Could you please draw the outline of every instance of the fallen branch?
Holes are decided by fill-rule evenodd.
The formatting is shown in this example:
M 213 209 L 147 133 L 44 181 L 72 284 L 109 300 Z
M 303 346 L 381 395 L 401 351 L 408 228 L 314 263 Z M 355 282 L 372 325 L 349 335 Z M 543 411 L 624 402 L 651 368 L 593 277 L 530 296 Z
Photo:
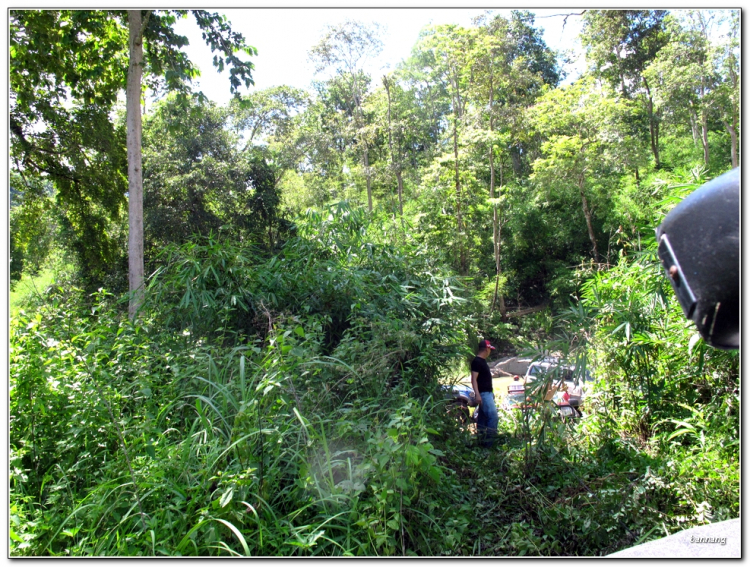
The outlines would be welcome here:
M 543 303 L 543 304 L 533 307 L 511 312 L 506 312 L 506 318 L 515 317 L 521 316 L 544 310 L 548 306 L 548 302 Z

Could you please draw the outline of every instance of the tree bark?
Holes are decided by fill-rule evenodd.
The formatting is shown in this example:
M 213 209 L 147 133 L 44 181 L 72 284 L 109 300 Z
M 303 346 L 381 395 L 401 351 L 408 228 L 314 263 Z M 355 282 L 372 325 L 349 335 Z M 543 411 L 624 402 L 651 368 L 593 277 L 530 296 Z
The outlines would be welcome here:
M 548 301 L 544 303 L 534 307 L 519 310 L 506 313 L 508 318 L 521 316 L 541 311 L 545 309 L 549 305 Z
M 458 123 L 462 115 L 462 108 L 461 103 L 458 72 L 453 65 L 448 65 L 452 72 L 450 79 L 453 84 L 453 94 L 452 98 L 453 106 L 453 136 L 455 176 L 456 206 L 457 228 L 457 238 L 459 250 L 459 271 L 462 275 L 466 275 L 467 271 L 465 252 L 463 244 L 463 225 L 461 211 L 461 192 L 458 151 L 458 135 L 457 131 L 458 127 Z
M 709 164 L 708 128 L 707 113 L 705 107 L 705 94 L 706 90 L 705 83 L 705 76 L 701 76 L 701 100 L 704 105 L 701 111 L 702 142 L 704 151 L 704 162 L 707 168 Z
M 656 126 L 653 108 L 653 100 L 648 83 L 645 78 L 643 80 L 647 93 L 647 107 L 649 119 L 649 125 L 651 146 L 652 152 L 654 156 L 656 169 L 660 167 L 660 161 L 658 145 L 658 135 L 656 131 Z
M 694 143 L 694 146 L 697 150 L 698 145 L 698 141 L 699 135 L 698 131 L 697 118 L 696 114 L 694 110 L 691 105 L 690 113 L 689 113 L 692 135 Z
M 513 171 L 516 176 L 520 176 L 522 173 L 522 165 L 520 155 L 518 151 L 518 147 L 517 146 L 509 148 Z
M 459 168 L 457 137 L 457 132 L 458 116 L 454 113 L 454 126 L 453 130 L 455 173 L 456 206 L 457 228 L 457 235 L 459 251 L 459 270 L 462 275 L 466 275 L 465 254 L 462 236 L 463 228 L 461 212 L 461 192 Z
M 369 152 L 365 141 L 364 153 L 363 157 L 365 170 L 366 179 L 366 183 L 368 202 L 368 209 L 370 213 L 373 211 L 372 197 L 370 172 L 369 163 Z
M 128 188 L 129 222 L 128 250 L 130 299 L 129 304 L 129 317 L 133 321 L 143 301 L 144 269 L 143 246 L 143 196 L 141 136 L 142 132 L 140 99 L 143 67 L 143 28 L 145 27 L 140 10 L 128 10 L 129 36 L 129 63 L 126 91 L 127 156 L 128 160 Z
M 653 103 L 651 98 L 649 95 L 648 109 L 649 107 L 649 127 L 650 131 L 651 147 L 655 160 L 655 167 L 658 168 L 660 167 L 660 159 L 658 146 L 657 139 L 656 126 L 653 113 Z
M 388 137 L 391 162 L 391 166 L 396 175 L 397 181 L 397 187 L 399 203 L 399 211 L 401 219 L 402 230 L 404 229 L 403 214 L 403 193 L 402 178 L 400 168 L 395 162 L 393 149 L 392 136 L 391 113 L 391 106 L 390 88 L 391 84 L 386 75 L 383 78 L 383 83 L 386 89 L 388 104 Z
M 498 235 L 498 215 L 497 206 L 493 203 L 493 251 L 496 267 L 496 282 L 491 311 L 494 311 L 497 302 L 500 273 Z M 495 199 L 495 181 L 494 154 L 492 141 L 491 139 L 489 150 L 490 180 L 490 198 Z M 493 119 L 490 114 L 490 133 L 493 129 Z M 492 112 L 492 100 L 490 100 L 490 112 Z
M 496 282 L 492 308 L 494 311 L 496 303 L 499 303 L 499 308 L 502 318 L 505 319 L 507 311 L 503 293 L 499 293 L 499 280 L 501 276 L 500 251 L 500 246 L 501 228 L 499 221 L 497 207 L 494 207 L 493 216 L 493 232 L 494 248 L 496 268 Z M 500 173 L 500 184 L 502 187 L 502 166 L 501 164 Z M 494 166 L 493 168 L 493 178 L 494 176 Z
M 400 212 L 402 228 L 403 228 L 403 185 L 402 174 L 399 168 L 396 171 L 397 183 L 399 202 L 399 212 Z
M 491 310 L 494 311 L 499 298 L 501 315 L 505 319 L 506 311 L 503 295 L 499 293 L 499 281 L 501 273 L 500 258 L 499 233 L 499 225 L 497 205 L 493 204 L 493 249 L 496 268 L 496 282 Z M 493 67 L 494 61 L 491 61 L 490 68 L 489 103 L 490 135 L 489 160 L 490 170 L 490 198 L 495 199 L 495 179 L 494 150 L 492 136 L 494 129 L 494 118 L 493 114 L 494 100 Z M 502 187 L 502 168 L 500 174 Z
M 598 263 L 599 261 L 599 256 L 597 244 L 594 233 L 593 228 L 591 214 L 584 191 L 583 181 L 582 178 L 579 182 L 579 190 L 582 201 L 582 206 L 587 226 L 589 237 L 593 247 L 594 260 Z
M 366 137 L 363 142 L 363 163 L 365 171 L 368 202 L 368 209 L 371 214 L 373 208 L 372 202 L 371 179 L 369 164 L 369 152 Z M 353 84 L 353 89 L 357 111 L 359 118 L 360 136 L 364 138 L 364 134 L 363 130 L 365 125 L 364 115 L 361 104 L 362 98 L 357 82 L 356 73 L 351 69 Z
M 727 122 L 725 126 L 729 131 L 731 139 L 731 155 L 732 167 L 734 168 L 738 166 L 738 140 L 737 131 L 738 113 L 734 111 L 734 105 L 732 105 L 731 118 L 731 129 Z M 739 93 L 739 79 L 733 68 L 730 66 L 730 76 L 735 92 Z
M 708 128 L 707 113 L 703 109 L 701 119 L 702 137 L 702 141 L 704 153 L 704 163 L 708 168 L 709 162 L 709 158 L 708 133 Z
M 737 117 L 733 116 L 731 126 L 726 120 L 722 121 L 725 128 L 730 135 L 731 141 L 731 160 L 732 168 L 736 168 L 738 166 L 737 145 L 736 118 Z

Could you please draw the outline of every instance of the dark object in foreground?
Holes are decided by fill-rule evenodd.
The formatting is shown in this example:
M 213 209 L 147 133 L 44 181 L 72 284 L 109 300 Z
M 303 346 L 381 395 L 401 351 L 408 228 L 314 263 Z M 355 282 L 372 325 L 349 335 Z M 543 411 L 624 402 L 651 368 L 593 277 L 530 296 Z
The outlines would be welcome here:
M 687 318 L 693 320 L 707 344 L 722 349 L 739 349 L 739 196 L 740 168 L 735 168 L 702 186 L 687 197 L 668 214 L 656 230 L 658 254 Z
M 686 317 L 694 321 L 707 344 L 722 349 L 739 349 L 739 196 L 740 168 L 735 169 L 707 183 L 690 195 L 669 213 L 656 231 L 659 255 Z M 684 530 L 666 537 L 629 548 L 608 556 L 618 558 L 741 558 L 741 522 L 739 518 Z

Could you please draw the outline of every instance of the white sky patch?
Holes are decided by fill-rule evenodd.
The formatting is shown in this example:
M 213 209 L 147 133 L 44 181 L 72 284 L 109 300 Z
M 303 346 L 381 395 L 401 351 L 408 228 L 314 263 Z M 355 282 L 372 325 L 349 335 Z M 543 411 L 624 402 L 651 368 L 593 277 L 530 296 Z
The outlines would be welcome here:
M 244 34 L 247 43 L 258 49 L 258 56 L 252 58 L 255 68 L 253 75 L 255 86 L 248 91 L 282 85 L 288 85 L 307 89 L 315 77 L 312 63 L 308 59 L 308 51 L 320 40 L 327 26 L 339 24 L 349 19 L 361 21 L 365 23 L 376 22 L 384 26 L 383 49 L 379 57 L 370 61 L 367 71 L 375 78 L 395 68 L 398 63 L 409 56 L 421 30 L 425 25 L 454 23 L 466 27 L 470 26 L 474 18 L 485 13 L 487 9 L 419 8 L 398 9 L 310 8 L 249 8 L 224 10 L 233 30 Z M 190 59 L 202 71 L 195 88 L 202 90 L 209 99 L 224 105 L 230 98 L 228 72 L 217 73 L 213 66 L 210 49 L 203 41 L 193 18 L 189 16 L 176 24 L 176 31 L 190 39 L 190 45 L 184 48 Z M 573 50 L 577 55 L 581 54 L 578 38 L 581 17 L 573 15 L 567 18 L 563 27 L 564 17 L 556 14 L 573 14 L 581 11 L 568 9 L 536 9 L 535 27 L 544 29 L 544 40 L 552 50 Z M 577 77 L 584 68 L 581 64 L 566 69 L 569 74 L 567 82 Z M 509 15 L 511 10 L 492 10 L 493 14 Z

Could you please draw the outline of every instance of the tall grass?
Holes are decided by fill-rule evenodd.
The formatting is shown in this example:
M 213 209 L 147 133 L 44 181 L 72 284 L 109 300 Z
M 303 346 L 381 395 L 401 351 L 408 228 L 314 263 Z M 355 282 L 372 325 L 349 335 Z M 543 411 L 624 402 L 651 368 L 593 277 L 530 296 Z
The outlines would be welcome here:
M 251 249 L 210 239 L 165 250 L 162 267 L 151 277 L 145 307 L 135 324 L 127 319 L 125 302 L 102 291 L 89 297 L 53 286 L 12 319 L 10 359 L 10 547 L 12 556 L 297 556 L 600 555 L 689 526 L 738 514 L 738 413 L 736 357 L 708 352 L 674 316 L 647 297 L 634 298 L 613 283 L 655 278 L 659 273 L 624 264 L 593 282 L 583 303 L 557 320 L 572 359 L 589 354 L 597 384 L 579 422 L 559 422 L 547 414 L 503 415 L 496 447 L 489 452 L 471 445 L 470 432 L 448 416 L 439 386 L 465 357 L 465 330 L 469 322 L 461 285 L 406 244 L 403 249 L 373 244 L 364 218 L 341 209 L 314 220 L 276 256 L 266 257 Z M 646 360 L 653 375 L 669 378 L 658 396 L 632 396 L 641 379 L 631 364 Z M 641 342 L 622 342 L 627 319 Z M 641 436 L 647 406 L 650 437 Z M 632 284 L 645 296 L 654 286 Z M 649 359 L 627 355 L 648 348 Z
M 454 501 L 450 477 L 430 440 L 438 367 L 457 353 L 457 327 L 438 320 L 458 303 L 448 280 L 433 273 L 411 273 L 398 263 L 404 259 L 386 247 L 379 250 L 364 242 L 358 228 L 346 226 L 337 237 L 326 224 L 317 241 L 294 241 L 279 258 L 262 258 L 255 251 L 209 240 L 167 251 L 163 267 L 152 276 L 146 306 L 136 324 L 128 321 L 118 300 L 103 291 L 82 303 L 60 289 L 50 289 L 28 314 L 20 311 L 12 326 L 11 431 L 12 555 L 354 555 L 433 554 L 455 545 L 464 523 L 452 507 L 442 510 L 434 504 Z M 398 317 L 385 322 L 370 321 L 369 314 L 383 312 L 384 301 Z M 346 239 L 366 252 L 366 263 L 341 243 Z M 308 256 L 316 250 L 325 261 L 311 265 Z M 446 531 L 441 519 L 454 517 L 454 528 Z M 343 278 L 327 275 L 334 267 Z

